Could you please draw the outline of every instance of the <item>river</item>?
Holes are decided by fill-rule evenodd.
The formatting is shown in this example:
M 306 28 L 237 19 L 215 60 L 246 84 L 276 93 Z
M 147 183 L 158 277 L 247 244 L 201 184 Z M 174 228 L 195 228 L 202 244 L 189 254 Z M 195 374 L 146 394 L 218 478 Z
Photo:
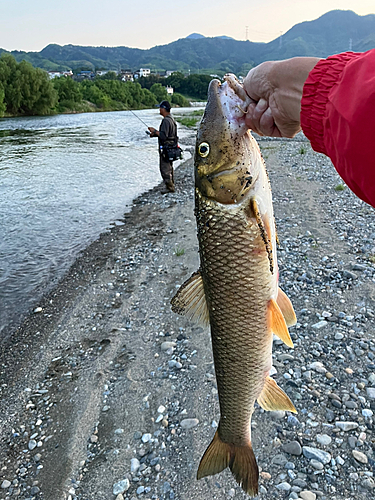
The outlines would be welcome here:
M 157 140 L 149 138 L 145 133 L 146 127 L 132 112 L 125 111 L 6 119 L 0 119 L 0 335 L 18 324 L 27 311 L 35 305 L 44 292 L 52 288 L 72 264 L 77 254 L 127 211 L 135 197 L 161 182 L 158 164 Z M 136 111 L 137 116 L 149 125 L 158 128 L 161 120 L 158 109 Z M 180 145 L 189 132 L 179 127 Z M 192 110 L 180 108 L 178 114 Z

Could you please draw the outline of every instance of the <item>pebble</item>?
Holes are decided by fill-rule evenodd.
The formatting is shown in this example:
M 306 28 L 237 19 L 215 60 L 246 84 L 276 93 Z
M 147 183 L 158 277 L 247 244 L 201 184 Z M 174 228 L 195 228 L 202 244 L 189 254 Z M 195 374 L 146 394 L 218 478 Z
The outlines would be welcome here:
M 166 341 L 161 344 L 161 349 L 162 351 L 166 351 L 170 349 L 172 349 L 176 347 L 176 342 Z
M 130 483 L 128 479 L 126 477 L 125 479 L 118 482 L 113 485 L 113 494 L 116 495 L 121 494 L 125 492 L 129 489 L 130 485 Z
M 375 399 L 375 388 L 370 387 L 366 389 L 367 396 L 371 399 Z
M 311 459 L 310 462 L 311 466 L 315 469 L 317 470 L 321 470 L 325 467 L 323 465 L 320 461 L 313 459 Z
M 186 430 L 191 429 L 195 427 L 199 424 L 199 420 L 196 418 L 189 418 L 181 421 L 180 424 L 181 428 Z
M 152 435 L 150 433 L 146 433 L 144 434 L 143 434 L 141 439 L 143 443 L 147 443 L 148 442 L 152 439 Z
M 355 450 L 352 451 L 353 456 L 357 461 L 361 463 L 366 464 L 368 463 L 368 457 L 363 453 L 359 451 Z
M 303 446 L 302 450 L 305 457 L 309 459 L 314 459 L 324 464 L 328 464 L 331 460 L 331 454 L 313 447 Z
M 321 362 L 314 362 L 310 364 L 308 368 L 311 370 L 313 370 L 319 373 L 326 373 L 327 370 L 325 368 Z
M 300 456 L 302 453 L 302 448 L 299 442 L 297 441 L 293 441 L 286 443 L 282 446 L 282 450 L 287 453 L 291 455 L 293 455 Z
M 324 446 L 329 445 L 331 442 L 332 441 L 331 437 L 326 434 L 318 434 L 316 437 L 316 441 L 320 444 Z
M 10 487 L 11 486 L 11 482 L 8 480 L 3 480 L 2 485 L 1 483 L 1 488 L 4 489 L 6 489 Z
M 290 491 L 291 487 L 291 485 L 290 484 L 286 482 L 282 482 L 277 485 L 276 486 L 277 489 L 281 491 Z
M 124 497 L 121 493 L 117 495 L 115 500 L 124 500 Z
M 338 421 L 340 422 L 336 422 L 336 427 L 337 427 L 343 431 L 346 432 L 357 428 L 359 424 L 356 422 L 344 422 Z
M 131 473 L 137 473 L 140 467 L 140 463 L 138 459 L 136 458 L 132 458 L 131 461 Z
M 299 495 L 302 500 L 316 500 L 316 494 L 310 491 L 306 490 L 300 492 Z
M 37 446 L 37 442 L 33 439 L 29 441 L 28 446 L 29 450 L 32 450 L 36 448 Z
M 312 326 L 313 329 L 317 329 L 318 330 L 324 327 L 328 324 L 328 322 L 324 320 L 323 320 L 316 323 L 313 325 Z
M 373 416 L 373 411 L 370 409 L 364 409 L 362 410 L 362 414 L 365 418 L 369 418 Z

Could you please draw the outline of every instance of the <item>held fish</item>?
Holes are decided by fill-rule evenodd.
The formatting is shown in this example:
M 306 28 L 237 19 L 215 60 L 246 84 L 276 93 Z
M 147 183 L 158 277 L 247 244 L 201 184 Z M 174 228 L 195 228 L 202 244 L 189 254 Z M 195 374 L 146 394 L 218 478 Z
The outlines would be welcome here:
M 211 327 L 211 335 L 220 407 L 220 422 L 214 438 L 201 459 L 197 475 L 198 479 L 221 472 L 228 466 L 245 492 L 254 497 L 258 491 L 258 468 L 251 441 L 251 420 L 256 400 L 264 410 L 284 410 L 296 412 L 292 402 L 269 375 L 272 364 L 272 342 L 274 333 L 289 346 L 294 347 L 287 327 L 295 324 L 296 318 L 291 302 L 278 286 L 278 271 L 276 255 L 276 235 L 270 186 L 264 162 L 257 143 L 245 126 L 244 117 L 249 98 L 233 74 L 228 75 L 223 84 L 216 80 L 211 81 L 208 92 L 208 103 L 198 131 L 195 155 L 195 213 L 197 221 L 200 259 L 200 269 L 185 282 L 172 300 L 172 310 Z

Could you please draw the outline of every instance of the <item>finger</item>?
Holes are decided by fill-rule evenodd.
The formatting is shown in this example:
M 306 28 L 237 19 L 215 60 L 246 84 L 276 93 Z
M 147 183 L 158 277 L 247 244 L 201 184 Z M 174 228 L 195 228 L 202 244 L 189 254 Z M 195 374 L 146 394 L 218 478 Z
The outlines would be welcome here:
M 267 109 L 268 107 L 268 101 L 262 98 L 257 102 L 257 103 L 253 111 L 253 119 L 255 123 L 259 123 L 261 117 Z
M 271 108 L 267 108 L 260 118 L 259 123 L 259 127 L 262 133 L 267 136 L 279 137 L 280 133 L 275 123 Z

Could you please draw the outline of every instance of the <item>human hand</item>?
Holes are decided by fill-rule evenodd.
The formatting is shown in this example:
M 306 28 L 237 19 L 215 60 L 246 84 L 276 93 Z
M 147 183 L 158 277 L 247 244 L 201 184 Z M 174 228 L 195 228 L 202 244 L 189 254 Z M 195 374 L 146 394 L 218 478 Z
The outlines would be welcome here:
M 300 119 L 301 103 L 303 87 L 310 71 L 320 59 L 309 57 L 302 57 L 289 59 L 284 61 L 271 61 L 263 63 L 249 71 L 243 83 L 244 89 L 252 100 L 248 107 L 245 122 L 248 127 L 260 135 L 276 137 L 293 137 L 301 130 Z
M 155 133 L 157 132 L 155 128 L 151 127 L 148 127 L 148 131 L 149 130 L 151 134 L 150 133 L 150 137 L 154 137 L 158 134 Z

